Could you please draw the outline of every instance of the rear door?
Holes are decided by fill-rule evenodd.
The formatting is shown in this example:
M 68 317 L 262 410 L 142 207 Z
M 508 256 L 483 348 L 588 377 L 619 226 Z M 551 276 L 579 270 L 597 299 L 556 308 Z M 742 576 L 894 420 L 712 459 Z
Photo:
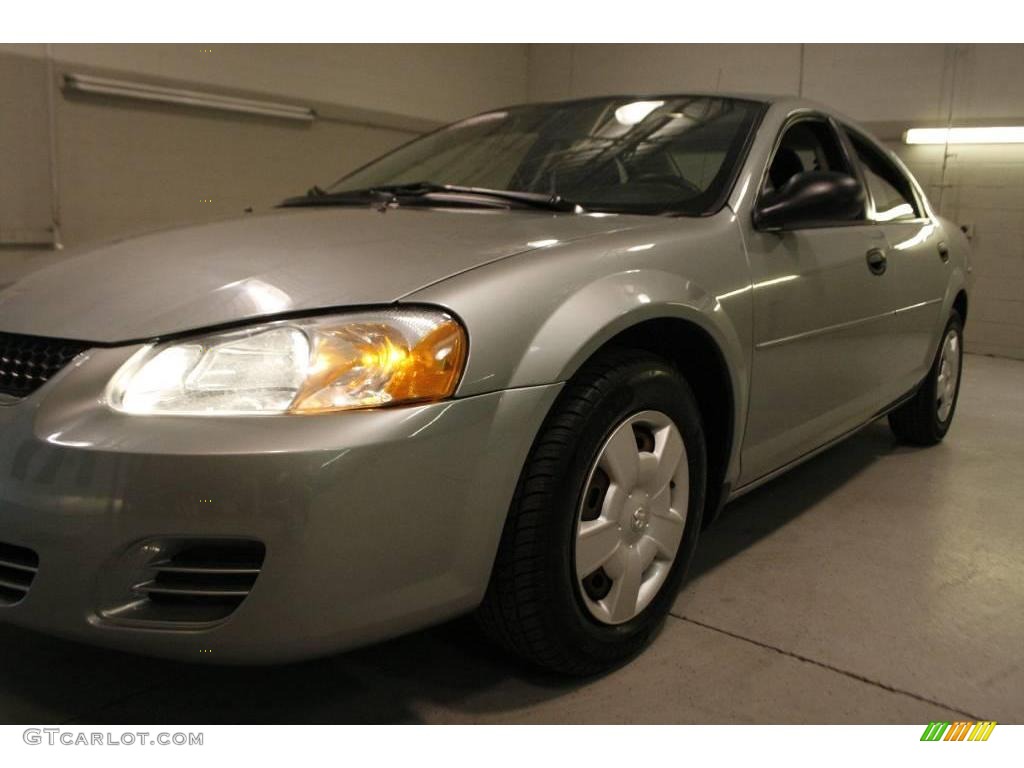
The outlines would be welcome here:
M 935 333 L 940 324 L 938 317 L 948 279 L 948 252 L 939 223 L 930 219 L 923 201 L 904 169 L 884 150 L 869 138 L 851 128 L 845 128 L 869 194 L 868 216 L 885 236 L 887 247 L 887 272 L 883 287 L 893 313 L 890 399 L 896 399 L 918 384 L 926 374 L 935 351 Z
M 747 237 L 752 281 L 754 340 L 750 407 L 742 457 L 741 484 L 750 482 L 798 458 L 865 421 L 881 405 L 889 376 L 887 366 L 892 353 L 890 299 L 883 287 L 888 275 L 871 270 L 870 261 L 886 255 L 888 247 L 883 230 L 865 214 L 857 221 L 818 222 L 811 228 L 764 233 L 750 226 Z M 813 113 L 793 119 L 782 130 L 763 182 L 761 194 L 779 187 L 796 173 L 813 170 L 834 170 L 853 175 L 857 172 L 845 144 L 831 119 Z

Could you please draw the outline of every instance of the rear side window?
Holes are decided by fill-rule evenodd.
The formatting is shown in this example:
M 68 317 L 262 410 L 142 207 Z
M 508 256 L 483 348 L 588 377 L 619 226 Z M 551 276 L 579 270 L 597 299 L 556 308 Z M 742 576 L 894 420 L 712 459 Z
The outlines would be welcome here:
M 868 140 L 855 132 L 848 130 L 847 132 L 861 165 L 869 193 L 873 201 L 875 210 L 875 220 L 882 221 L 912 220 L 921 216 L 921 212 L 910 182 L 902 172 L 881 152 Z

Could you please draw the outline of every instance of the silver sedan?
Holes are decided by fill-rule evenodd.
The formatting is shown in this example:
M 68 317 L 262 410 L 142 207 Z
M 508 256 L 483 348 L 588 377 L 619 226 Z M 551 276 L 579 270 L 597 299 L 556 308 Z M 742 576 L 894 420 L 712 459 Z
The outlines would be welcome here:
M 477 115 L 415 140 L 331 185 L 285 201 L 273 211 L 91 247 L 0 292 L 0 620 L 112 648 L 201 661 L 274 662 L 336 652 L 474 611 L 485 633 L 532 663 L 584 675 L 610 667 L 641 648 L 670 607 L 704 529 L 723 505 L 885 414 L 898 437 L 920 446 L 941 441 L 953 420 L 960 379 L 963 326 L 968 314 L 968 247 L 958 228 L 937 216 L 906 167 L 856 123 L 812 102 L 663 94 L 510 107 Z

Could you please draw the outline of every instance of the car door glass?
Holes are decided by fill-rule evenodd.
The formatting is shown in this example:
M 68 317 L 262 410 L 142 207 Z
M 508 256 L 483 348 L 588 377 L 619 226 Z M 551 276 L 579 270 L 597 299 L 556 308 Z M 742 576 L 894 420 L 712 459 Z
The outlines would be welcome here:
M 851 170 L 843 152 L 837 134 L 826 121 L 817 119 L 806 119 L 798 122 L 787 128 L 776 150 L 765 179 L 764 192 L 770 192 L 779 189 L 794 176 L 800 173 L 810 171 L 833 171 L 850 174 Z
M 875 213 L 874 218 L 879 221 L 911 220 L 920 217 L 921 213 L 909 181 L 889 159 L 868 140 L 855 132 L 848 131 L 849 138 L 857 154 L 870 195 L 874 203 Z

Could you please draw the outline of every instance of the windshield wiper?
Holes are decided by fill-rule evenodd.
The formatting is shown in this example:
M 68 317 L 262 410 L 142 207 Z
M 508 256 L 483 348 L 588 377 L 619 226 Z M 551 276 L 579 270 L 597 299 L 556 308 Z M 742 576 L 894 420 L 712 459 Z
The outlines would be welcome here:
M 432 182 L 417 182 L 408 184 L 384 185 L 363 189 L 342 191 L 333 193 L 325 192 L 317 187 L 312 188 L 304 197 L 289 198 L 280 204 L 285 207 L 303 206 L 364 204 L 375 201 L 398 204 L 419 199 L 454 198 L 464 204 L 474 204 L 473 198 L 489 199 L 536 208 L 559 211 L 575 211 L 579 206 L 556 195 L 509 190 L 500 190 L 468 186 L 440 184 Z
M 332 193 L 326 191 L 317 186 L 308 189 L 306 195 L 287 198 L 277 205 L 280 207 L 294 207 L 344 205 L 364 205 L 376 201 L 387 201 L 392 196 L 379 193 L 371 189 L 347 191 Z
M 374 187 L 373 192 L 391 193 L 398 197 L 409 195 L 414 196 L 462 195 L 488 198 L 552 210 L 565 211 L 574 211 L 577 205 L 556 195 L 510 190 L 505 190 L 435 183 L 427 181 L 409 184 Z

